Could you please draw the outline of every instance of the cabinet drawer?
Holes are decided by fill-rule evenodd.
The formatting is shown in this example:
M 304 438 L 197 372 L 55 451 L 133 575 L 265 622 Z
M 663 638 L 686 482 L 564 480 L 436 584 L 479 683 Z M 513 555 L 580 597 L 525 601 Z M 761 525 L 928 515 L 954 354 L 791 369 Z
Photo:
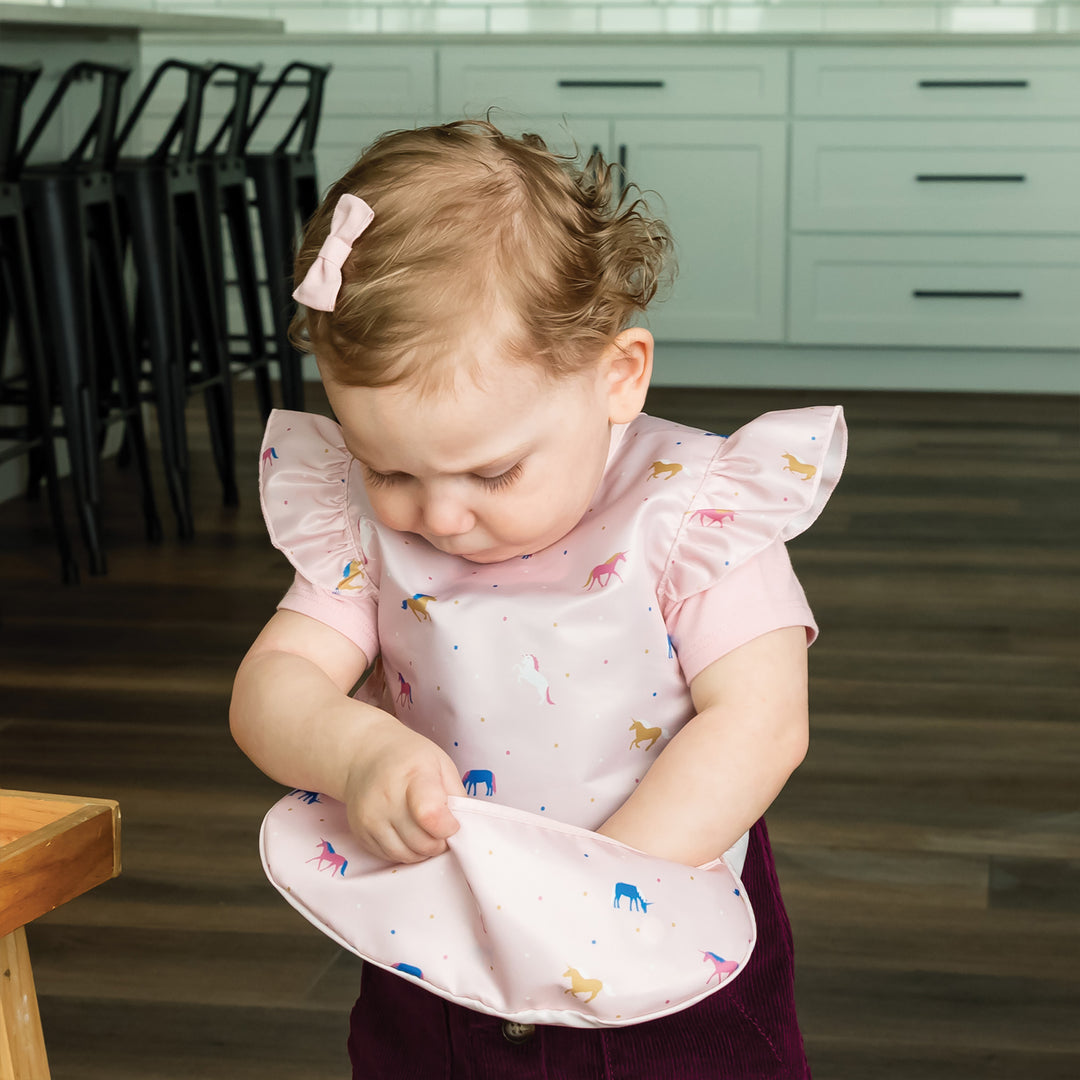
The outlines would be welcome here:
M 1080 338 L 1080 239 L 1064 238 L 821 236 L 794 235 L 791 240 L 789 278 L 790 314 L 789 335 L 792 342 L 846 345 L 1075 348 Z
M 577 45 L 566 47 L 542 46 L 506 46 L 445 47 L 440 50 L 439 105 L 443 117 L 483 114 L 490 106 L 530 114 L 602 115 L 607 117 L 765 115 L 783 115 L 787 106 L 787 50 L 749 46 L 733 48 Z
M 794 81 L 794 113 L 801 116 L 1030 117 L 1080 116 L 1080 48 L 1072 45 L 1020 46 L 1011 47 L 875 48 L 811 48 L 795 50 Z
M 982 120 L 937 122 L 801 121 L 794 125 L 792 179 L 792 227 L 797 230 L 913 232 L 1080 233 L 1080 124 L 1071 121 L 999 122 Z

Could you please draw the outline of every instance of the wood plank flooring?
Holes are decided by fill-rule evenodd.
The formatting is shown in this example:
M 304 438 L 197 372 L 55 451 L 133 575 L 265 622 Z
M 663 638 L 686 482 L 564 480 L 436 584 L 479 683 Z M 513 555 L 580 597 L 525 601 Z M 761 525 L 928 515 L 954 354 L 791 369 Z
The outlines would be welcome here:
M 817 1080 L 1051 1080 L 1080 1077 L 1080 557 L 1080 426 L 1076 399 L 1066 397 L 657 390 L 648 410 L 722 433 L 765 410 L 838 400 L 848 408 L 852 447 L 844 480 L 821 521 L 790 550 L 823 631 L 811 654 L 813 733 L 810 755 L 774 806 L 769 819 L 796 940 L 801 1018 Z M 110 573 L 71 589 L 60 586 L 44 508 L 18 500 L 0 506 L 0 786 L 116 798 L 123 809 L 123 876 L 34 923 L 28 930 L 54 1080 L 329 1080 L 346 1076 L 345 1029 L 359 964 L 305 924 L 264 881 L 257 853 L 258 822 L 281 789 L 258 773 L 231 743 L 225 722 L 232 672 L 291 577 L 265 537 L 254 492 L 260 423 L 246 386 L 237 405 L 242 507 L 222 510 L 199 403 L 190 406 L 197 531 L 195 541 L 145 545 L 133 477 L 108 462 L 105 517 Z

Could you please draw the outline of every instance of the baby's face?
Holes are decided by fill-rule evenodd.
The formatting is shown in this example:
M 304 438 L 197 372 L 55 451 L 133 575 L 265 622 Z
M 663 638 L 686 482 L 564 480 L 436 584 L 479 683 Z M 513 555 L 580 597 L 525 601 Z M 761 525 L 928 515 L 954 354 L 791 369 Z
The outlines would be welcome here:
M 327 381 L 327 392 L 351 453 L 363 466 L 366 489 L 374 512 L 384 524 L 396 530 L 418 534 L 440 550 L 477 563 L 491 563 L 538 552 L 564 537 L 584 516 L 604 470 L 610 443 L 610 409 L 606 384 L 599 372 L 552 381 L 534 368 L 492 355 L 481 360 L 479 381 L 465 376 L 453 392 L 426 395 L 408 384 L 378 388 L 346 387 Z

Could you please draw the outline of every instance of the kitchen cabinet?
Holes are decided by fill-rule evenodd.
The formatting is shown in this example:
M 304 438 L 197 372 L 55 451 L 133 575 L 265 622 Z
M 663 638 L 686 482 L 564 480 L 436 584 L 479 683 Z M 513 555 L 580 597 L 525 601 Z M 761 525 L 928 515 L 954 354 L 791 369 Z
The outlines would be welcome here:
M 269 73 L 291 58 L 332 65 L 316 154 L 324 184 L 344 171 L 364 145 L 387 129 L 486 114 L 505 131 L 535 131 L 560 152 L 586 155 L 598 147 L 643 189 L 675 235 L 679 273 L 669 299 L 653 305 L 646 319 L 658 338 L 657 382 L 672 385 L 780 385 L 1068 391 L 1080 390 L 1080 199 L 1080 47 L 1068 40 L 949 38 L 900 44 L 888 36 L 816 43 L 810 35 L 667 40 L 392 37 L 311 35 L 169 35 L 143 37 L 143 71 L 170 55 L 264 63 Z M 207 115 L 225 107 L 211 96 Z
M 1065 349 L 1080 345 L 1080 69 L 1075 50 L 1000 47 L 879 49 L 806 48 L 794 51 L 789 340 L 794 344 Z
M 494 106 L 493 120 L 512 131 L 535 130 L 562 152 L 588 154 L 595 146 L 624 167 L 627 180 L 646 192 L 651 208 L 666 221 L 674 236 L 679 274 L 668 297 L 651 308 L 646 321 L 661 341 L 781 342 L 784 334 L 784 284 L 787 58 L 783 49 L 606 45 L 564 48 L 535 46 L 443 48 L 440 52 L 439 101 L 444 117 L 483 115 Z
M 786 124 L 781 120 L 626 120 L 614 122 L 613 141 L 616 155 L 626 162 L 628 178 L 645 190 L 658 192 L 657 207 L 675 237 L 678 274 L 670 297 L 650 310 L 648 323 L 660 341 L 780 342 L 784 335 L 784 285 Z

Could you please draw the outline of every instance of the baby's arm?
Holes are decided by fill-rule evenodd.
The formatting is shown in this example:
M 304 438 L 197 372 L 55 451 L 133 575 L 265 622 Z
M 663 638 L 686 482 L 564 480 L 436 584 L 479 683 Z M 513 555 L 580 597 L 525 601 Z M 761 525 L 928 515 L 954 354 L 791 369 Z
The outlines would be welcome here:
M 806 754 L 808 738 L 806 631 L 802 625 L 772 630 L 737 648 L 706 667 L 690 684 L 696 715 L 670 741 L 627 801 L 597 831 L 651 854 L 697 866 L 723 853 L 764 813 Z
M 448 794 L 465 794 L 453 761 L 431 741 L 405 727 L 391 714 L 348 696 L 368 663 L 363 651 L 336 630 L 302 614 L 282 609 L 269 621 L 246 655 L 236 675 L 230 711 L 230 729 L 239 746 L 266 775 L 289 786 L 321 792 L 347 804 L 350 827 L 365 850 L 393 862 L 415 862 L 442 852 L 458 826 L 447 806 Z

